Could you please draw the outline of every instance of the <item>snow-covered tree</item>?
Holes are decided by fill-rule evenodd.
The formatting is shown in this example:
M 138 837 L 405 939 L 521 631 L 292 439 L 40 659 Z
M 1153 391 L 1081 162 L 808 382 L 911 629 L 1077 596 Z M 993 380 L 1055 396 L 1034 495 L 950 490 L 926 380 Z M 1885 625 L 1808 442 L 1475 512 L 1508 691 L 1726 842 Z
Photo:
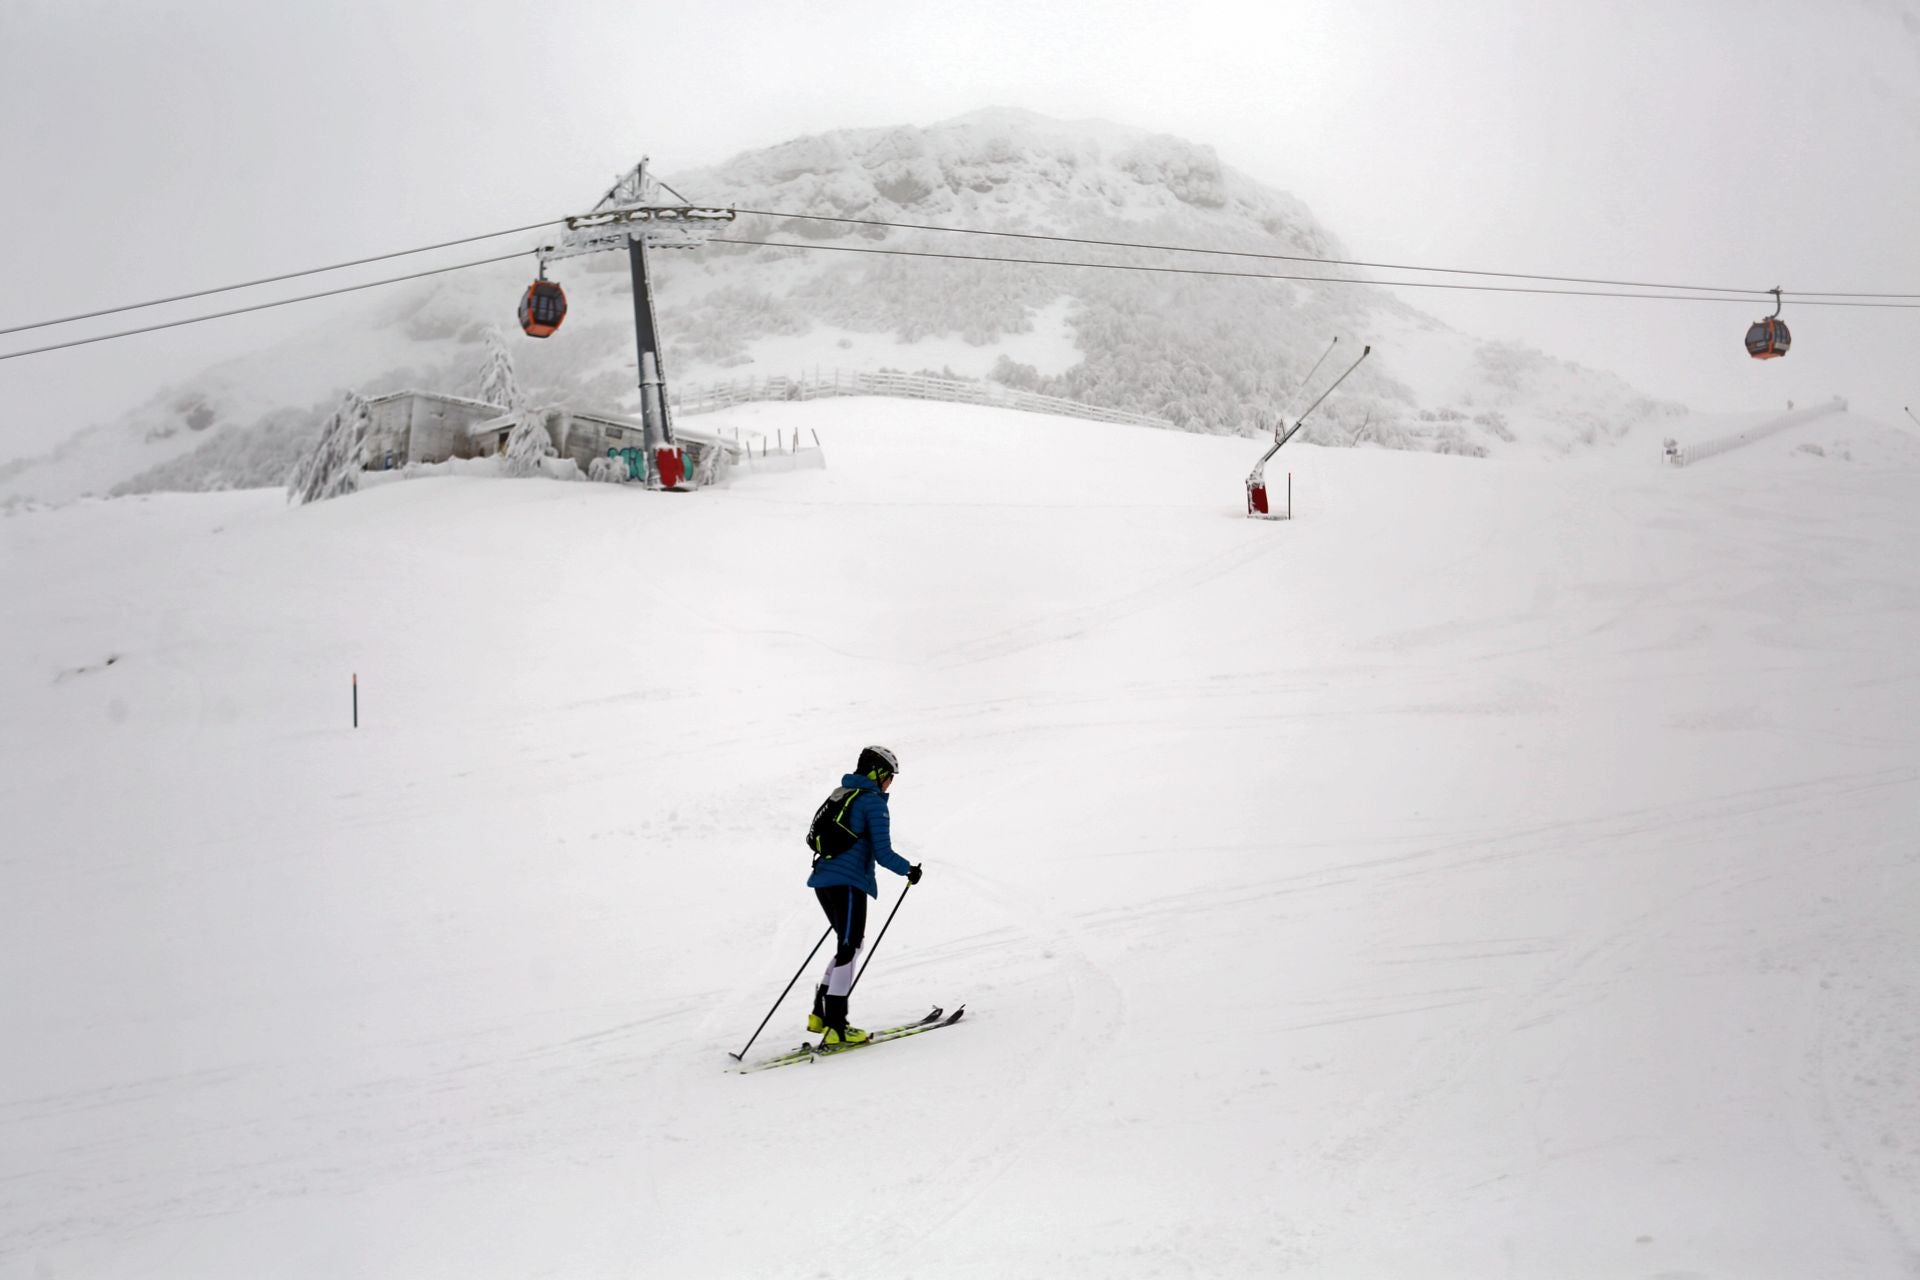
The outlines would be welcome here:
M 323 426 L 313 447 L 298 463 L 288 481 L 288 501 L 304 504 L 331 498 L 357 491 L 365 464 L 367 436 L 371 418 L 368 402 L 357 393 L 347 392 Z
M 623 459 L 609 457 L 593 457 L 588 466 L 588 479 L 595 482 L 622 483 L 627 482 L 629 467 Z
M 486 335 L 487 354 L 480 376 L 478 399 L 511 410 L 525 408 L 526 398 L 520 386 L 511 353 L 499 329 L 489 326 Z
M 542 460 L 557 453 L 546 427 L 544 413 L 533 410 L 524 410 L 508 438 L 503 469 L 507 476 L 524 477 L 540 474 Z

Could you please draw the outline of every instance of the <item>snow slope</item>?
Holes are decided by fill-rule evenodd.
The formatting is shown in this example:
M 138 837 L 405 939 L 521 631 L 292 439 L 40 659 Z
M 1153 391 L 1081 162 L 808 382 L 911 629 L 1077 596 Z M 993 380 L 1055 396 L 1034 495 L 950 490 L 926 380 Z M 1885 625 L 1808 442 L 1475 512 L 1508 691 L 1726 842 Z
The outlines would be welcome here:
M 1920 958 L 1911 924 L 1920 908 L 1920 573 L 1910 436 L 1860 419 L 1821 419 L 1684 470 L 1662 465 L 1658 431 L 1559 462 L 1289 447 L 1297 520 L 1246 521 L 1239 487 L 1257 444 L 916 402 L 831 401 L 730 410 L 721 425 L 820 432 L 830 467 L 691 495 L 463 476 L 403 482 L 304 509 L 263 491 L 83 502 L 2 518 L 0 965 L 0 1277 L 287 1276 L 1908 1276 L 1920 1274 Z M 869 739 L 901 752 L 892 810 L 899 846 L 927 865 L 853 1001 L 868 1025 L 966 1000 L 959 1027 L 821 1064 L 748 1077 L 724 1070 L 821 930 L 799 838 L 814 804 Z M 796 993 L 754 1052 L 795 1043 L 805 1009 Z M 904 882 L 885 876 L 875 931 Z

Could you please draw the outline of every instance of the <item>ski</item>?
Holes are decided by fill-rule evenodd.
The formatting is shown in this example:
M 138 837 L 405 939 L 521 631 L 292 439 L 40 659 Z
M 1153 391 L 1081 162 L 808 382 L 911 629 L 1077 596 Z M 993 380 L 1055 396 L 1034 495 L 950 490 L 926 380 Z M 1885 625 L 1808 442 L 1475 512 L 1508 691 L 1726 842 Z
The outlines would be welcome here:
M 872 1032 L 867 1040 L 838 1046 L 815 1046 L 813 1052 L 820 1057 L 828 1057 L 863 1048 L 870 1045 L 915 1035 L 943 1027 L 951 1026 L 960 1020 L 966 1010 L 964 1004 L 949 1015 L 941 1016 L 942 1012 L 938 1007 L 928 1018 L 912 1024 Z
M 873 1031 L 867 1040 L 855 1044 L 829 1048 L 819 1044 L 805 1043 L 792 1050 L 754 1064 L 731 1069 L 736 1073 L 749 1073 L 812 1061 L 817 1057 L 824 1057 L 885 1040 L 895 1039 L 952 1024 L 958 1020 L 964 1011 L 964 1005 L 950 1015 L 937 1005 L 930 1013 L 914 1021 Z
M 753 1064 L 729 1069 L 734 1073 L 745 1074 L 805 1062 L 812 1062 L 814 1054 L 810 1045 L 803 1045 L 798 1048 Z

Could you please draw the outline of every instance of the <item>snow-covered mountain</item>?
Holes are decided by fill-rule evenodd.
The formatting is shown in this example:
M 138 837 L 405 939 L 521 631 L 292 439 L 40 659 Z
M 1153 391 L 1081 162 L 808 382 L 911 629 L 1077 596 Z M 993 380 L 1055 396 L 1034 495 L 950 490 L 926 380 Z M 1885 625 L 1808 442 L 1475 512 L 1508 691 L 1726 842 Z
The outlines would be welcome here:
M 1375 354 L 1309 426 L 1310 439 L 1467 454 L 1564 451 L 1610 437 L 1661 407 L 1614 376 L 1457 332 L 1378 287 L 712 244 L 694 253 L 658 254 L 657 300 L 670 376 L 682 385 L 742 375 L 790 375 L 830 368 L 954 372 L 1163 418 L 1190 432 L 1240 435 L 1268 422 L 1334 334 Z M 1098 121 L 1065 122 L 999 108 L 930 126 L 849 130 L 801 138 L 666 178 L 689 201 L 783 214 L 740 216 L 728 239 L 1296 276 L 1364 274 L 1295 261 L 1138 250 L 806 220 L 795 215 L 960 227 L 1318 259 L 1348 256 L 1301 202 L 1233 170 L 1206 145 Z M 52 458 L 0 468 L 0 494 L 224 487 L 277 483 L 291 454 L 342 388 L 371 394 L 408 385 L 470 393 L 488 325 L 509 325 L 528 265 L 470 270 L 371 304 L 362 317 L 199 372 Z M 620 254 L 558 264 L 572 304 L 566 327 L 553 340 L 517 342 L 524 380 L 536 395 L 630 408 L 636 383 L 626 265 Z

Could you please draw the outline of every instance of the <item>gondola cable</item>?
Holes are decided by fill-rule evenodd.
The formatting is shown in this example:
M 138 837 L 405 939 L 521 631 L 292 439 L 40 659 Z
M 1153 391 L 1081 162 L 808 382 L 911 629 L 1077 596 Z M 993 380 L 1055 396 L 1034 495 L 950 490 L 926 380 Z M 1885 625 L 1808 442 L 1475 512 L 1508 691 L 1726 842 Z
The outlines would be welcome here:
M 713 236 L 711 242 L 774 248 L 1045 266 L 1058 266 L 1200 276 L 1327 284 L 1362 285 L 1554 296 L 1751 304 L 1751 298 L 1722 296 L 1566 289 L 1529 288 L 1517 286 L 1405 280 L 1376 280 L 1362 278 L 1230 271 L 1201 268 L 960 254 L 928 250 L 901 250 L 833 244 L 769 241 Z M 1800 305 L 1897 309 L 1920 309 L 1920 302 L 1808 301 L 1795 294 Z
M 11 352 L 0 352 L 0 361 L 101 342 L 294 304 L 491 264 L 517 260 L 526 256 L 523 252 L 508 254 L 299 296 L 271 301 L 209 314 L 184 318 L 126 330 Z
M 148 301 L 105 308 L 49 320 L 39 321 L 0 329 L 0 336 L 162 305 L 365 265 L 563 224 L 566 219 L 551 219 L 545 221 L 499 231 L 445 241 L 435 244 L 370 256 L 325 266 L 284 273 L 249 281 L 187 292 Z

